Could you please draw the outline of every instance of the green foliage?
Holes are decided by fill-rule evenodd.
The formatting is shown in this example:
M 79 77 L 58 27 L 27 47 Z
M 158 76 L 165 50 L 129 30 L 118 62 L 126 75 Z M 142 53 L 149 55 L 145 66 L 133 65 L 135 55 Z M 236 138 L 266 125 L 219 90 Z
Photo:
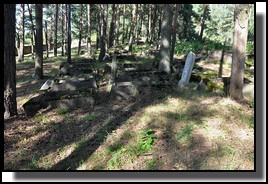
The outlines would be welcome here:
M 139 146 L 141 152 L 146 152 L 151 150 L 153 146 L 154 142 L 154 139 L 159 137 L 155 134 L 155 130 L 154 132 L 151 128 L 146 130 L 145 130 L 140 133 L 140 137 L 141 137 L 140 141 L 138 142 Z
M 206 39 L 204 45 L 204 49 L 208 50 L 209 51 L 220 50 L 224 49 L 224 45 L 222 43 L 213 41 L 211 40 Z M 231 49 L 230 46 L 225 46 L 225 50 Z
M 149 46 L 147 45 L 143 45 L 141 46 L 137 45 L 133 45 L 132 50 L 133 53 L 138 53 L 142 51 L 148 50 L 149 48 Z
M 181 131 L 182 132 L 177 133 L 176 137 L 179 142 L 181 139 L 183 139 L 185 143 L 188 143 L 191 136 L 191 132 L 193 131 L 194 125 L 195 124 L 191 124 L 189 125 Z
M 109 146 L 108 149 L 110 152 L 114 152 L 122 148 L 123 144 L 119 142 L 118 142 L 114 144 Z
M 250 107 L 250 108 L 254 108 L 254 99 L 252 99 L 248 102 Z
M 86 116 L 83 118 L 83 120 L 88 122 L 93 120 L 98 116 L 94 114 L 91 114 Z
M 66 108 L 60 108 L 57 110 L 57 114 L 60 115 L 64 115 L 70 113 L 70 109 Z
M 235 154 L 235 150 L 232 148 L 228 146 L 227 148 L 226 146 L 226 153 L 229 155 L 234 155 Z
M 158 169 L 162 164 L 163 166 L 163 162 L 158 160 L 158 158 L 153 158 L 147 162 L 147 169 L 150 170 L 158 170 Z
M 41 114 L 40 115 L 36 115 L 33 119 L 32 121 L 35 122 L 39 122 L 43 124 L 46 124 L 51 122 L 51 120 L 50 119 L 45 116 L 47 115 Z
M 177 46 L 176 44 L 174 51 L 175 49 L 175 54 L 186 54 L 190 51 L 196 52 L 197 51 L 203 48 L 202 44 L 200 42 L 196 41 L 186 41 L 186 42 L 178 44 Z
M 254 54 L 254 44 L 252 43 L 248 43 L 247 45 L 246 52 L 247 50 L 247 54 Z

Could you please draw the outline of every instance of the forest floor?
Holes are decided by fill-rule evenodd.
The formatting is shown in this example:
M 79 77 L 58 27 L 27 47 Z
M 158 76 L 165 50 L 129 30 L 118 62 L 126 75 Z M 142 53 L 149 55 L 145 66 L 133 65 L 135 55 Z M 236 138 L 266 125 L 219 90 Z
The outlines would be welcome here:
M 191 83 L 181 90 L 174 87 L 161 88 L 153 87 L 145 87 L 140 94 L 135 97 L 122 101 L 110 101 L 106 86 L 100 87 L 98 91 L 99 95 L 98 103 L 92 108 L 87 108 L 71 110 L 67 109 L 56 109 L 46 112 L 40 112 L 33 117 L 28 118 L 23 115 L 22 105 L 32 93 L 37 92 L 47 79 L 57 74 L 60 63 L 66 58 L 48 58 L 44 62 L 44 79 L 39 81 L 30 77 L 34 72 L 34 65 L 32 61 L 17 64 L 17 97 L 19 116 L 5 120 L 4 139 L 4 170 L 11 170 L 254 170 L 254 109 L 249 99 L 239 102 L 223 96 L 220 92 L 196 91 L 197 83 Z M 206 69 L 218 71 L 218 64 L 207 61 L 201 61 L 200 65 Z M 223 73 L 228 76 L 230 69 L 226 68 Z

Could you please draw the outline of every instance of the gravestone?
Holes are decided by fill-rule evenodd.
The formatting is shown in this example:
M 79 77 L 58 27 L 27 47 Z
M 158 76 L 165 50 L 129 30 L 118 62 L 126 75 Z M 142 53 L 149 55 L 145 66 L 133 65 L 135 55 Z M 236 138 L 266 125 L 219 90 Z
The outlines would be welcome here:
M 44 90 L 48 90 L 49 89 L 53 86 L 54 82 L 54 80 L 48 79 L 42 86 L 40 89 L 40 91 Z
M 111 70 L 111 81 L 112 83 L 115 82 L 116 77 L 117 67 L 116 62 L 117 54 L 114 54 L 112 59 Z
M 179 87 L 181 87 L 185 85 L 186 84 L 188 84 L 191 76 L 192 71 L 195 61 L 195 59 L 196 55 L 191 51 L 190 51 L 187 56 L 185 63 L 184 70 L 183 68 L 182 76 L 178 84 Z
M 132 97 L 135 97 L 139 92 L 136 85 L 135 85 L 131 82 L 119 82 L 112 86 L 110 97 L 110 100 L 121 100 L 128 99 Z

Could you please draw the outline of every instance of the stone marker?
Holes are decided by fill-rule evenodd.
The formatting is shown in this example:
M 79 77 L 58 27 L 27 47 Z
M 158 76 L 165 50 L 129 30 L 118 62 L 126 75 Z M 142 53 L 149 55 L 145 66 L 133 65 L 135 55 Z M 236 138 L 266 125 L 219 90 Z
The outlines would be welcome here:
M 128 99 L 132 97 L 135 97 L 139 92 L 136 85 L 134 85 L 130 82 L 121 82 L 123 83 L 119 83 L 113 86 L 112 87 L 110 96 L 110 100 L 121 100 Z
M 195 55 L 191 50 L 187 56 L 185 63 L 184 70 L 183 68 L 182 76 L 178 84 L 179 87 L 185 86 L 184 85 L 189 83 L 190 78 L 194 64 L 196 55 Z
M 206 91 L 207 89 L 207 87 L 202 78 L 198 85 L 196 89 L 198 91 Z
M 112 59 L 111 70 L 111 81 L 114 82 L 115 82 L 116 77 L 116 73 L 117 67 L 116 62 L 117 54 L 114 54 Z
M 48 79 L 42 86 L 40 89 L 42 91 L 43 90 L 47 90 L 52 87 L 53 83 L 54 85 L 54 80 Z

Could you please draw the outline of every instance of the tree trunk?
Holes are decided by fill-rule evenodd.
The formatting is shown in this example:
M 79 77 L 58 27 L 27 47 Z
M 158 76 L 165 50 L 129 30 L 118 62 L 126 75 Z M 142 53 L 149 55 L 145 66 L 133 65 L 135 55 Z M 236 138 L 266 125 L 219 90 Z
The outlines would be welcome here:
M 70 63 L 71 63 L 71 4 L 69 4 L 67 5 L 68 9 L 67 7 L 67 12 L 68 18 L 67 16 L 68 22 L 68 30 L 67 28 L 68 32 L 68 42 L 66 43 L 68 43 L 67 47 L 68 45 L 67 51 L 68 55 L 67 56 L 67 62 Z
M 250 5 L 248 4 L 236 4 L 235 6 L 234 17 L 235 21 L 234 30 L 234 39 L 233 52 L 232 65 L 230 83 L 229 93 L 230 97 L 235 98 L 233 99 L 239 100 L 243 99 L 243 95 L 242 91 L 243 89 L 244 71 L 244 67 L 246 56 L 246 49 L 248 30 L 248 23 L 250 15 Z
M 147 36 L 147 40 L 150 44 L 151 40 L 152 26 L 152 5 L 150 4 L 148 4 L 149 8 L 148 6 L 149 10 L 148 19 L 148 29 Z
M 118 11 L 117 9 L 118 13 L 117 12 L 118 17 L 117 15 L 118 20 L 117 18 L 116 32 L 116 40 L 115 45 L 118 46 L 119 44 L 119 37 L 120 31 L 119 33 L 120 29 L 120 22 L 121 10 L 121 6 L 119 3 L 117 6 Z
M 101 30 L 101 15 L 100 10 L 97 14 L 97 19 L 96 32 L 97 36 L 96 34 L 96 50 L 98 50 L 100 45 Z
M 171 74 L 170 67 L 170 56 L 171 38 L 171 34 L 172 20 L 173 8 L 173 4 L 165 4 L 164 7 L 164 12 L 162 25 L 161 30 L 161 39 L 160 54 L 159 71 L 161 71 L 165 72 L 169 75 Z
M 130 31 L 130 37 L 129 41 L 128 50 L 130 52 L 132 52 L 132 47 L 134 36 L 134 31 L 136 23 L 137 13 L 137 6 L 138 6 L 137 4 L 133 4 L 132 19 Z
M 36 42 L 35 40 L 36 46 L 36 52 L 35 69 L 35 78 L 38 79 L 42 79 L 43 77 L 43 32 L 42 28 L 43 12 L 43 5 L 41 4 L 37 4 L 35 5 L 36 23 Z
M 105 9 L 105 25 L 104 23 L 105 27 L 105 33 L 104 37 L 105 51 L 106 53 L 108 50 L 108 38 L 107 31 L 108 27 L 107 29 L 108 25 L 108 20 L 109 12 L 108 14 L 109 4 L 106 4 Z
M 17 115 L 16 89 L 16 70 L 15 41 L 15 4 L 4 4 L 4 118 L 8 118 Z
M 138 41 L 139 38 L 137 37 L 139 37 L 138 32 L 139 26 L 138 21 L 140 18 L 138 11 L 139 9 L 139 4 L 137 4 L 137 13 L 136 17 L 137 15 L 136 19 L 134 33 L 135 31 L 134 36 L 135 34 L 134 39 L 135 37 L 134 41 L 136 42 L 137 45 Z
M 172 35 L 172 39 L 170 55 L 170 60 L 172 63 L 174 55 L 174 50 L 176 42 L 176 37 L 178 22 L 177 20 L 178 16 L 179 6 L 181 5 L 177 4 L 175 6 L 175 11 L 173 19 L 173 24 Z
M 62 49 L 61 55 L 64 56 L 64 51 L 65 45 L 64 41 L 65 43 L 65 37 L 64 24 L 65 26 L 64 17 L 65 17 L 64 14 L 64 6 L 62 3 L 61 8 L 61 25 L 62 39 L 61 41 L 62 43 L 61 47 Z
M 32 10 L 29 4 L 27 4 L 29 13 L 29 15 L 31 23 L 31 29 L 32 35 L 31 39 L 32 47 L 31 48 L 32 58 L 34 61 L 34 44 L 36 43 L 34 43 L 36 39 L 35 31 L 34 26 L 32 15 Z
M 204 5 L 204 9 L 203 16 L 201 26 L 200 36 L 200 40 L 202 41 L 203 33 L 205 26 L 205 16 L 208 8 L 208 4 L 206 4 Z
M 158 27 L 158 35 L 157 40 L 160 40 L 161 34 L 161 29 L 162 21 L 162 17 L 163 13 L 162 12 L 162 8 L 159 8 L 159 20 L 158 24 L 159 22 Z
M 24 28 L 24 16 L 25 12 L 24 8 L 24 4 L 21 4 L 21 10 L 20 25 L 19 36 L 20 40 L 20 44 L 18 56 L 18 62 L 22 62 L 24 59 L 24 31 L 25 33 Z
M 87 49 L 89 54 L 91 54 L 91 19 L 90 21 L 91 17 L 90 4 L 87 4 L 87 14 L 88 18 L 87 16 L 88 20 L 87 22 L 88 24 L 88 29 L 87 34 L 88 32 L 87 37 Z
M 105 56 L 106 51 L 107 39 L 107 32 L 106 34 L 107 26 L 107 10 L 104 4 L 102 4 L 100 8 L 101 8 L 101 15 L 102 23 L 101 30 L 100 45 L 101 50 L 100 51 L 98 60 L 99 60 L 100 63 L 102 61 L 104 56 Z
M 80 21 L 79 36 L 78 51 L 78 55 L 80 55 L 81 47 L 82 33 L 83 25 L 83 21 L 82 23 L 83 19 L 83 4 L 80 4 Z
M 221 78 L 222 78 L 223 65 L 224 61 L 225 49 L 228 37 L 226 37 L 222 51 L 221 59 L 220 60 L 219 72 L 218 77 Z
M 47 28 L 47 21 L 45 21 L 45 35 L 46 49 L 46 55 L 47 59 L 49 56 L 49 52 L 48 39 L 48 35 L 47 31 L 48 33 Z
M 125 15 L 126 9 L 126 4 L 124 4 L 123 7 L 123 26 L 122 24 L 123 29 L 122 27 L 123 31 L 121 32 L 123 32 L 122 39 L 122 44 L 126 43 L 125 42 L 125 23 L 126 13 Z
M 64 15 L 65 19 L 65 48 L 64 46 L 65 51 L 64 51 L 66 56 L 67 54 L 68 56 L 68 6 L 69 5 L 65 4 L 65 17 Z
M 154 4 L 154 6 L 153 11 L 154 9 L 153 14 L 152 29 L 153 27 L 151 34 L 151 38 L 150 43 L 152 43 L 150 44 L 155 43 L 156 37 L 155 29 L 157 20 L 156 11 L 157 13 L 157 6 L 158 8 L 157 4 Z
M 54 31 L 54 56 L 57 57 L 57 47 L 58 49 L 57 44 L 57 35 L 58 21 L 58 4 L 55 4 L 55 16 Z
M 112 15 L 110 24 L 109 39 L 108 44 L 109 48 L 113 46 L 114 45 L 113 43 L 115 39 L 114 34 L 115 28 L 116 14 L 116 10 L 115 6 L 116 7 L 114 3 L 112 6 Z

